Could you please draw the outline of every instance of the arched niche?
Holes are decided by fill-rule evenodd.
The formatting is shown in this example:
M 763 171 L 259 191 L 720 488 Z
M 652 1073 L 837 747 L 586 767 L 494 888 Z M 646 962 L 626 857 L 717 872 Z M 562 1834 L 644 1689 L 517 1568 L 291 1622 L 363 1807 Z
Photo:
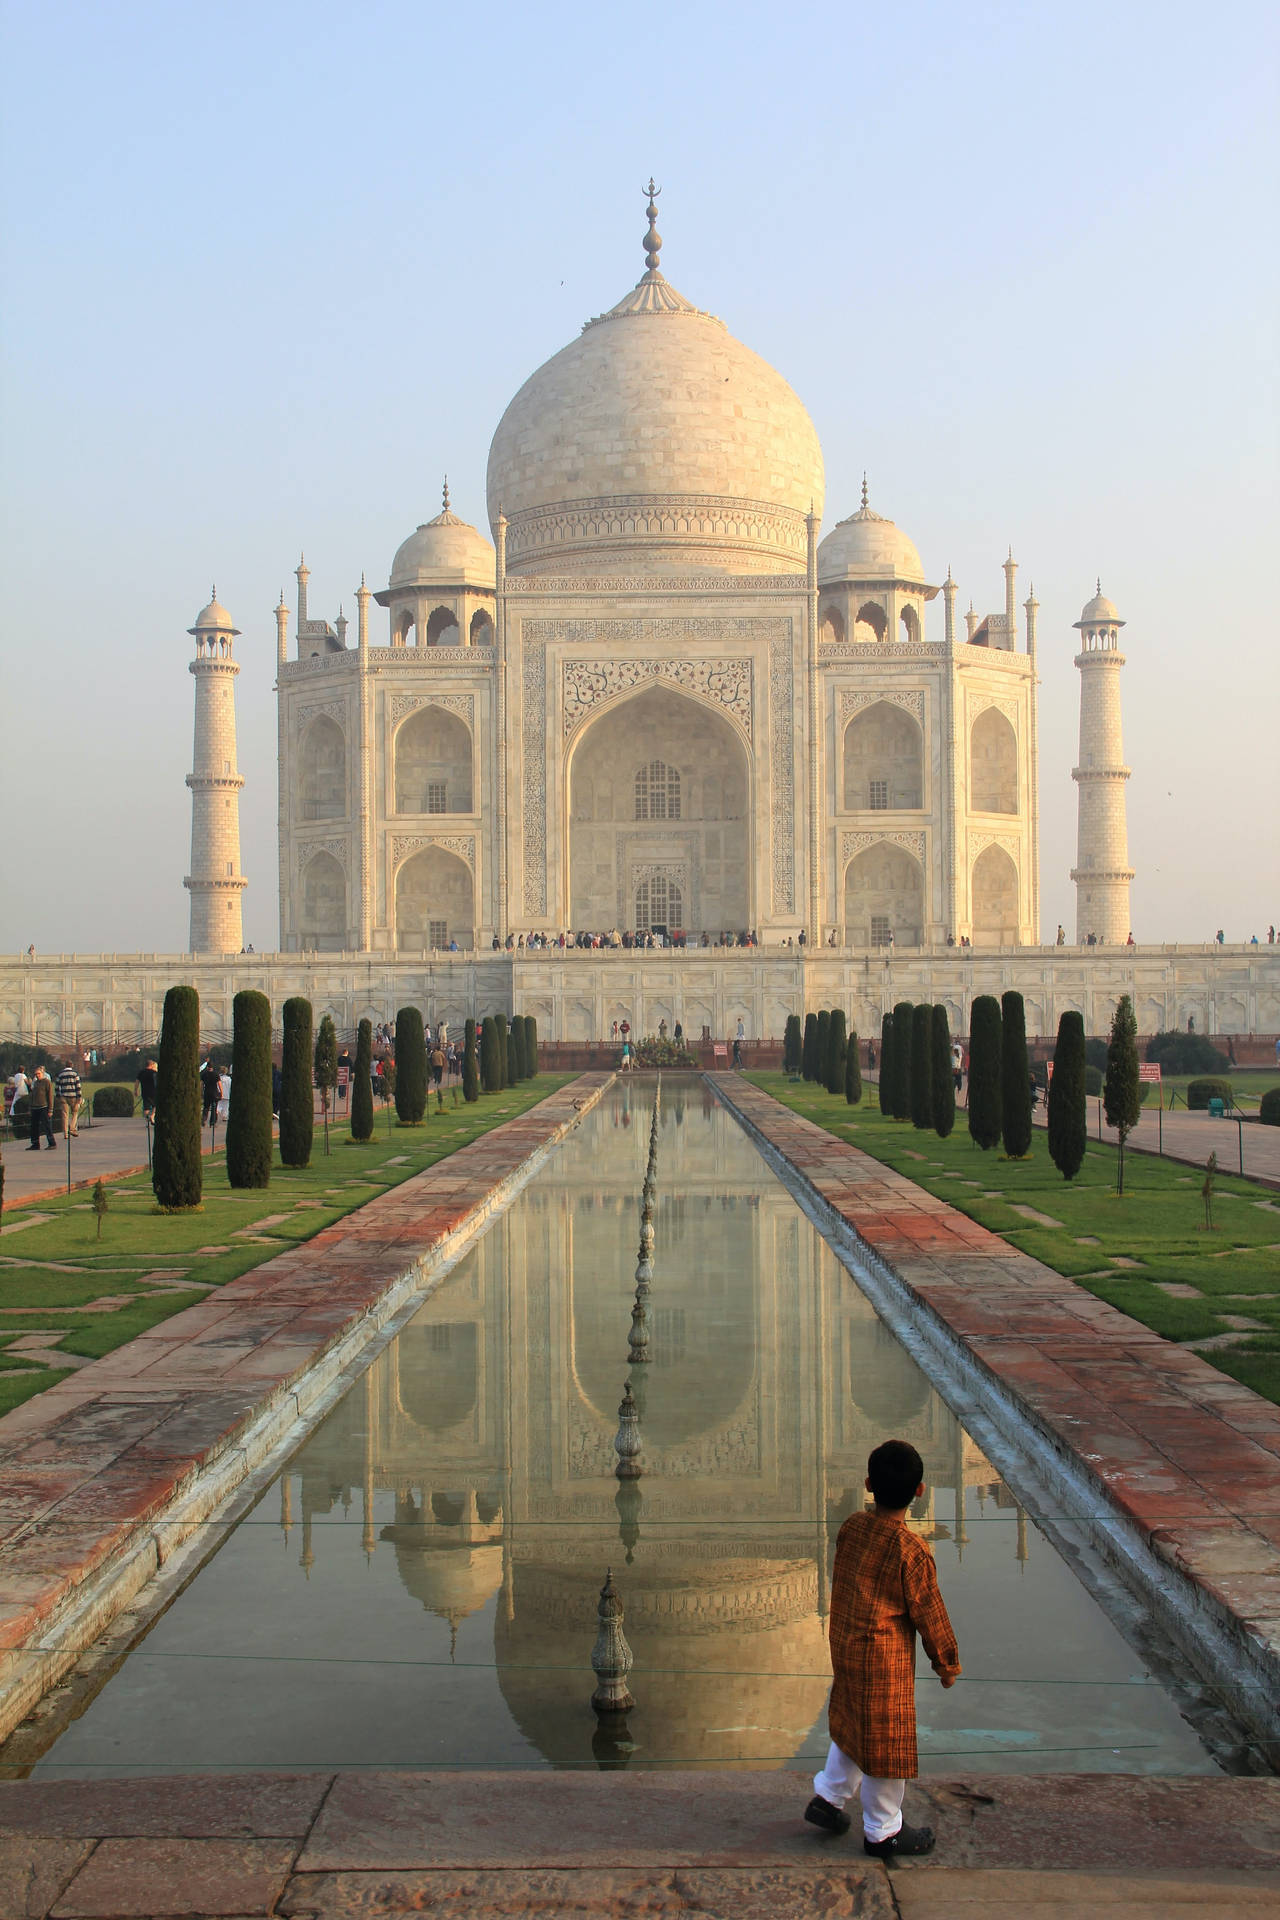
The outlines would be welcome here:
M 844 916 L 850 942 L 856 946 L 873 947 L 888 945 L 891 933 L 894 946 L 915 946 L 923 943 L 924 921 L 924 875 L 920 864 L 908 850 L 889 842 L 880 842 L 859 853 L 846 869 Z
M 569 857 L 568 918 L 573 929 L 602 931 L 635 928 L 638 907 L 661 896 L 671 912 L 672 888 L 679 895 L 680 929 L 688 933 L 744 930 L 754 923 L 750 886 L 750 767 L 744 744 L 732 722 L 706 705 L 664 685 L 652 685 L 610 707 L 585 729 L 574 749 L 568 776 Z M 651 918 L 650 923 L 676 930 L 676 922 Z
M 1019 892 L 1017 869 L 1009 854 L 994 844 L 985 848 L 974 863 L 971 884 L 972 897 L 973 941 L 977 947 L 1004 946 L 1018 944 Z
M 455 646 L 461 643 L 456 613 L 451 609 L 443 606 L 437 606 L 428 618 L 425 636 L 425 644 L 429 646 Z
M 490 646 L 494 643 L 495 632 L 493 619 L 486 609 L 481 608 L 474 613 L 470 622 L 469 633 L 470 644 Z
M 424 1432 L 439 1434 L 474 1421 L 479 1399 L 479 1353 L 476 1324 L 469 1321 L 451 1322 L 429 1320 L 408 1325 L 398 1340 L 397 1391 L 401 1413 Z
M 299 752 L 299 799 L 301 820 L 308 821 L 346 818 L 347 810 L 346 745 L 343 731 L 330 716 L 320 715 L 311 721 L 303 736 Z
M 888 619 L 884 608 L 879 602 L 869 601 L 860 605 L 855 619 L 854 640 L 864 644 L 884 643 L 888 629 Z
M 839 608 L 833 605 L 827 605 L 822 611 L 820 618 L 820 639 L 825 643 L 842 643 L 846 636 L 845 621 Z
M 396 814 L 467 813 L 472 812 L 473 756 L 471 731 L 459 716 L 443 708 L 428 705 L 411 714 L 397 730 L 394 746 L 394 806 Z
M 923 732 L 914 716 L 895 704 L 880 700 L 854 716 L 845 728 L 843 762 L 845 809 L 850 811 L 920 809 L 923 804 Z
M 921 639 L 921 627 L 919 613 L 915 606 L 909 603 L 902 608 L 900 617 L 901 639 L 908 644 L 918 644 Z
M 399 868 L 395 880 L 396 945 L 400 950 L 421 951 L 445 949 L 455 940 L 459 948 L 471 948 L 474 934 L 474 887 L 470 869 L 460 857 L 441 847 L 432 846 L 415 853 Z
M 978 812 L 1016 814 L 1018 810 L 1018 760 L 1016 735 L 1008 719 L 996 707 L 989 707 L 978 716 L 971 730 L 971 809 Z
M 393 615 L 393 645 L 404 646 L 416 644 L 415 637 L 416 622 L 413 611 L 409 608 L 402 608 Z
M 331 854 L 322 851 L 313 855 L 303 870 L 301 886 L 300 947 L 312 951 L 342 951 L 346 944 L 347 920 L 346 878 L 340 863 Z

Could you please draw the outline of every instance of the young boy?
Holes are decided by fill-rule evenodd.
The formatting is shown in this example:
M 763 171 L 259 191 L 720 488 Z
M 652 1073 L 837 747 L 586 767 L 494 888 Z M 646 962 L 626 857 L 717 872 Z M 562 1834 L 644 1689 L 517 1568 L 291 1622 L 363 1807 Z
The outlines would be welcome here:
M 837 1541 L 828 1625 L 834 1679 L 829 1708 L 830 1749 L 803 1818 L 816 1826 L 841 1834 L 851 1826 L 843 1804 L 860 1791 L 865 1853 L 882 1858 L 929 1853 L 935 1842 L 932 1828 L 904 1826 L 901 1811 L 906 1779 L 918 1774 L 914 1697 L 915 1638 L 917 1631 L 944 1689 L 952 1687 L 961 1671 L 955 1638 L 938 1587 L 931 1549 L 905 1525 L 910 1504 L 924 1493 L 923 1463 L 917 1449 L 905 1442 L 890 1439 L 871 1452 L 865 1485 L 875 1499 L 874 1509 L 853 1515 L 843 1523 Z

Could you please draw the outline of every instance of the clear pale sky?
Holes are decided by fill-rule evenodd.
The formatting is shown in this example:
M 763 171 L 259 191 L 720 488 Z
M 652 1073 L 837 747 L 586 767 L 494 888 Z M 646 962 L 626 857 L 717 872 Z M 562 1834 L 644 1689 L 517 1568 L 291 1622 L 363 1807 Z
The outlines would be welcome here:
M 998 609 L 1009 544 L 1040 601 L 1043 936 L 1074 926 L 1076 636 L 1071 629 L 1098 576 L 1126 619 L 1124 695 L 1134 926 L 1138 940 L 1246 939 L 1280 917 L 1280 807 L 1277 803 L 1277 10 L 1269 4 L 904 7 L 701 5 L 641 10 L 384 5 L 13 5 L 4 33 L 3 754 L 7 804 L 0 862 L 0 949 L 181 951 L 187 943 L 192 622 L 214 583 L 236 621 L 246 938 L 261 951 L 277 945 L 274 602 L 306 547 L 313 613 L 352 615 L 361 570 L 380 588 L 398 542 L 437 508 L 445 469 L 457 512 L 483 526 L 487 445 L 504 406 L 527 375 L 640 277 L 644 180 L 657 175 L 667 277 L 783 372 L 809 407 L 825 448 L 828 526 L 855 509 L 865 467 L 873 504 L 912 535 L 934 582 L 952 565 L 963 606 Z

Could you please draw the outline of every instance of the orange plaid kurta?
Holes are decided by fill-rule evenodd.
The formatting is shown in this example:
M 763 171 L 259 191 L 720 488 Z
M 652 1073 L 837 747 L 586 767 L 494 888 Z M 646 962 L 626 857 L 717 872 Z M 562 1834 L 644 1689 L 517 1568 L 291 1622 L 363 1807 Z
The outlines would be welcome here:
M 834 1679 L 829 1708 L 830 1738 L 868 1775 L 893 1779 L 912 1778 L 918 1771 L 914 1693 L 915 1637 L 918 1631 L 935 1672 L 945 1678 L 961 1673 L 955 1637 L 939 1590 L 931 1548 L 898 1519 L 871 1511 L 853 1515 L 843 1523 L 837 1541 L 832 1588 L 829 1637 Z

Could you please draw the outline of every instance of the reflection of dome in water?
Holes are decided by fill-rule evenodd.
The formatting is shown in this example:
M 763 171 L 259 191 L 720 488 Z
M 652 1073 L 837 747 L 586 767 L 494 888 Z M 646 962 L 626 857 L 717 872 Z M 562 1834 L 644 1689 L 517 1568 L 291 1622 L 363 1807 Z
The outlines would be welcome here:
M 924 1413 L 932 1391 L 928 1381 L 910 1355 L 880 1319 L 860 1319 L 849 1324 L 849 1390 L 851 1398 L 879 1438 L 888 1437 Z
M 380 1538 L 394 1546 L 397 1571 L 404 1588 L 427 1610 L 455 1625 L 479 1610 L 502 1588 L 502 1542 L 475 1545 L 451 1542 L 433 1534 L 431 1529 L 416 1524 L 394 1524 L 382 1528 Z
M 635 1658 L 630 1686 L 638 1705 L 627 1717 L 635 1767 L 664 1762 L 771 1768 L 798 1752 L 823 1711 L 829 1686 L 829 1663 L 823 1622 L 817 1615 L 817 1572 L 813 1561 L 697 1561 L 632 1566 L 618 1582 L 625 1610 L 624 1631 Z M 588 1704 L 594 1684 L 590 1666 L 600 1574 L 527 1564 L 515 1569 L 513 1621 L 500 1605 L 494 1639 L 503 1696 L 520 1730 L 554 1766 L 591 1766 L 596 1717 Z

